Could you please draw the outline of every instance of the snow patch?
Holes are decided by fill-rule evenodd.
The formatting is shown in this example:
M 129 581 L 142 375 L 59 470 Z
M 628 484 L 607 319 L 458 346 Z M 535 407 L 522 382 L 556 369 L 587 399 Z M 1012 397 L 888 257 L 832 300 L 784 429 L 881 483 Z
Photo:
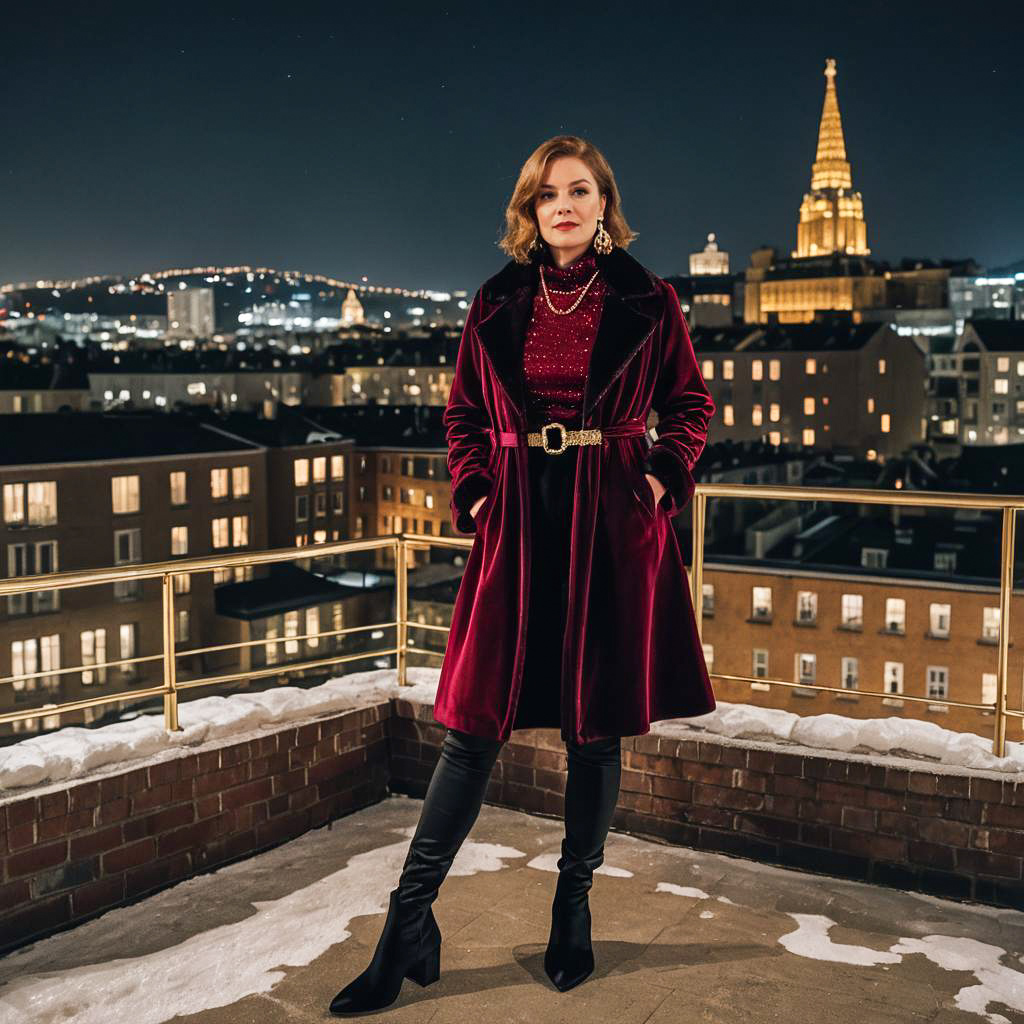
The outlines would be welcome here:
M 668 892 L 673 894 L 701 899 L 709 899 L 713 898 L 706 892 L 700 888 L 683 886 L 674 883 L 664 882 L 659 882 L 656 887 L 655 892 Z M 713 897 L 721 902 L 736 906 L 733 901 L 723 896 Z M 705 917 L 705 913 L 709 914 L 711 912 L 705 912 L 700 915 Z
M 832 942 L 827 931 L 837 923 L 822 915 L 789 913 L 798 923 L 798 928 L 778 940 L 789 952 L 816 960 L 868 966 L 901 962 L 904 955 L 919 953 L 949 972 L 973 972 L 979 983 L 961 988 L 954 997 L 958 1009 L 984 1017 L 991 1024 L 1013 1024 L 1002 1014 L 986 1010 L 990 1003 L 1001 1003 L 1012 1009 L 1024 1012 L 1024 974 L 1000 961 L 1008 955 L 1005 949 L 967 937 L 933 934 L 918 938 L 902 938 L 884 952 L 865 947 Z
M 9 981 L 0 992 L 5 1024 L 109 1024 L 113 1021 L 130 1021 L 134 1024 L 160 1024 L 172 1018 L 230 1005 L 250 995 L 270 991 L 285 975 L 284 968 L 306 966 L 332 946 L 350 937 L 349 924 L 354 917 L 387 913 L 391 891 L 401 871 L 410 844 L 407 839 L 350 857 L 346 867 L 278 900 L 253 902 L 255 913 L 242 921 L 200 932 L 175 946 L 137 957 L 120 959 L 60 971 L 22 975 Z M 515 848 L 466 840 L 453 861 L 448 875 L 469 875 L 502 869 L 507 859 L 526 855 Z M 35 944 L 33 951 L 45 957 L 46 944 L 65 939 L 59 934 Z M 338 989 L 350 979 L 338 978 Z M 412 829 L 396 831 L 412 836 Z
M 841 753 L 878 754 L 924 760 L 952 766 L 1024 775 L 1024 743 L 1007 741 L 1005 757 L 993 755 L 991 738 L 950 730 L 931 722 L 894 717 L 857 719 L 831 713 L 803 716 L 787 711 L 719 701 L 715 710 L 706 715 L 652 723 L 651 733 L 673 738 L 692 739 L 695 732 L 706 732 L 731 738 L 797 745 Z
M 141 715 L 132 720 L 94 728 L 71 726 L 0 749 L 0 797 L 9 791 L 76 780 L 103 771 L 130 768 L 182 756 L 205 743 L 252 738 L 281 723 L 299 721 L 398 698 L 433 705 L 440 671 L 430 666 L 408 668 L 409 686 L 398 686 L 395 668 L 381 669 L 337 677 L 310 689 L 282 685 L 268 691 L 204 697 L 179 705 L 180 732 L 165 731 L 162 714 Z M 652 723 L 651 734 L 684 739 L 708 733 L 730 739 L 822 750 L 841 755 L 900 757 L 935 764 L 1013 774 L 1024 784 L 1024 743 L 1007 741 L 1005 758 L 993 756 L 990 739 L 975 734 L 956 732 L 930 722 L 897 718 L 855 719 L 833 714 L 801 716 L 789 711 L 722 702 L 708 715 Z
M 527 867 L 558 873 L 557 861 L 560 857 L 560 853 L 549 853 L 538 855 L 526 863 Z M 595 869 L 594 874 L 601 874 L 618 877 L 633 877 L 633 872 L 626 869 L 604 863 Z
M 0 795 L 9 790 L 81 779 L 100 770 L 125 769 L 185 755 L 190 749 L 215 740 L 233 739 L 239 741 L 279 724 L 385 702 L 394 696 L 433 705 L 439 671 L 429 668 L 407 670 L 411 685 L 399 686 L 394 668 L 339 676 L 310 689 L 285 685 L 268 691 L 204 697 L 179 704 L 179 732 L 166 731 L 162 714 L 140 715 L 134 719 L 94 728 L 70 726 L 0 749 Z

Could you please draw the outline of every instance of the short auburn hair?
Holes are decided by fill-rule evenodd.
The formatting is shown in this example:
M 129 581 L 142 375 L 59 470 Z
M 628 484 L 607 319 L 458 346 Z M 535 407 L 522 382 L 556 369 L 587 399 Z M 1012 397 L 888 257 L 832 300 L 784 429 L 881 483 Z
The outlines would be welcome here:
M 509 256 L 523 264 L 531 262 L 530 246 L 539 233 L 533 207 L 541 187 L 549 161 L 562 156 L 576 157 L 586 164 L 594 178 L 599 193 L 607 198 L 602 222 L 614 244 L 626 248 L 638 235 L 629 228 L 621 209 L 621 199 L 614 175 L 607 161 L 598 148 L 588 141 L 576 135 L 557 135 L 540 144 L 527 159 L 522 168 L 506 210 L 506 222 L 504 234 L 497 244 Z

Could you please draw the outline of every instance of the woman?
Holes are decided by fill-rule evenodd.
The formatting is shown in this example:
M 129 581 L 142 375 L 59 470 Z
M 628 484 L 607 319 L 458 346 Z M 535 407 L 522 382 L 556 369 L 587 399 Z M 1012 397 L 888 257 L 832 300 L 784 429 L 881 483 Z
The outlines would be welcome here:
M 340 1016 L 368 1012 L 394 1003 L 406 976 L 425 986 L 439 977 L 441 936 L 430 905 L 479 813 L 494 762 L 512 730 L 519 728 L 560 728 L 566 747 L 565 827 L 544 970 L 561 992 L 581 983 L 594 969 L 588 895 L 618 800 L 622 736 L 647 733 L 652 721 L 706 714 L 715 706 L 672 519 L 685 508 L 694 491 L 693 467 L 705 444 L 714 405 L 699 371 L 675 291 L 624 251 L 635 236 L 624 219 L 615 178 L 600 151 L 577 136 L 558 136 L 539 146 L 524 165 L 506 213 L 507 229 L 500 246 L 513 259 L 479 288 L 467 316 L 444 418 L 452 483 L 451 514 L 455 529 L 476 535 L 455 603 L 433 714 L 447 732 L 381 937 L 369 967 L 335 997 L 329 1009 Z M 645 425 L 651 407 L 658 414 L 657 441 L 650 445 Z

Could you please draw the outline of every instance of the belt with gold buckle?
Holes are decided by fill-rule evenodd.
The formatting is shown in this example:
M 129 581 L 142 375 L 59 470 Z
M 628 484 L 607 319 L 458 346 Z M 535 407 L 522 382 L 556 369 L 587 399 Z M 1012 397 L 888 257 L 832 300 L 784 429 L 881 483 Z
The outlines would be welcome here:
M 639 417 L 603 428 L 592 428 L 570 429 L 558 421 L 552 421 L 540 427 L 539 431 L 532 431 L 525 434 L 515 431 L 490 431 L 501 446 L 516 446 L 525 441 L 528 446 L 541 447 L 545 453 L 553 455 L 562 454 L 571 445 L 602 444 L 604 439 L 633 436 L 645 433 L 647 429 L 645 419 Z M 549 434 L 552 430 L 558 432 L 557 446 L 552 446 Z

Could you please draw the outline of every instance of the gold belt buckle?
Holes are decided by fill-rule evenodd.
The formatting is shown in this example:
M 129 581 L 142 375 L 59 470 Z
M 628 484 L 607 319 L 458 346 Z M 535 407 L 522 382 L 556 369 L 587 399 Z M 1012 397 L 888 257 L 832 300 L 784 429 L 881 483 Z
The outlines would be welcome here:
M 568 446 L 566 427 L 561 422 L 553 421 L 541 427 L 541 437 L 542 447 L 545 453 L 552 454 L 559 454 L 564 452 Z M 561 447 L 557 448 L 550 448 L 548 445 L 548 429 L 557 429 L 561 431 Z

